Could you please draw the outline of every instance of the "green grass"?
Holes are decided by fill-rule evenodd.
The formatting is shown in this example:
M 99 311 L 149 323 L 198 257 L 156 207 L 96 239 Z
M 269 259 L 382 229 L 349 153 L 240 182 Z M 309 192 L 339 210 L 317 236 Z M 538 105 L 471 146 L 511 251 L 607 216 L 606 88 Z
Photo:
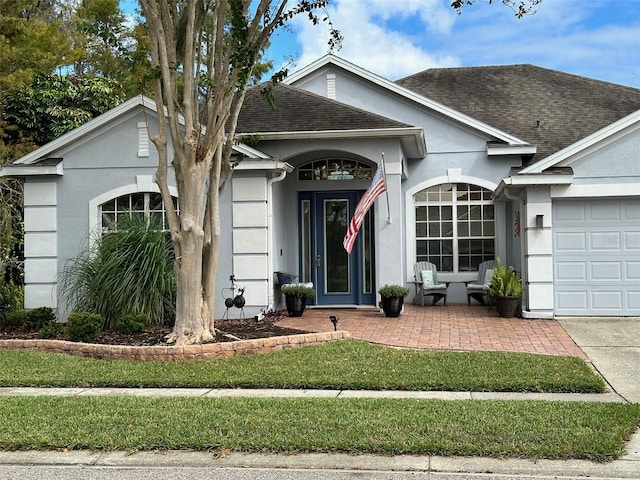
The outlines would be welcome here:
M 459 401 L 384 399 L 321 399 L 189 398 L 171 399 L 116 397 L 0 397 L 0 410 L 7 421 L 0 422 L 0 450 L 40 449 L 144 450 L 163 449 L 227 450 L 253 452 L 334 452 L 388 454 L 446 455 L 567 459 L 612 460 L 623 453 L 623 444 L 640 422 L 640 405 L 527 401 Z
M 573 458 L 606 461 L 616 458 L 624 452 L 624 443 L 640 423 L 640 405 L 603 403 L 523 401 L 450 401 L 403 399 L 196 398 L 66 397 L 6 397 L 0 397 L 0 410 L 7 421 L 0 422 L 0 450 L 51 449 L 140 450 L 167 449 L 224 450 L 255 452 L 334 452 L 386 454 L 449 455 L 565 459 Z M 604 382 L 579 358 L 488 352 L 454 352 L 396 349 L 354 340 L 347 340 L 302 348 L 222 359 L 175 362 L 111 361 L 32 351 L 0 350 L 0 386 L 60 386 L 363 389 L 568 392 L 604 392 Z
M 32 351 L 0 350 L 0 386 L 46 386 L 147 387 L 274 388 L 468 391 L 552 392 L 600 393 L 606 389 L 604 383 L 580 358 L 494 352 L 456 352 L 397 349 L 354 340 L 345 340 L 315 346 L 268 353 L 209 360 L 164 362 L 111 361 Z

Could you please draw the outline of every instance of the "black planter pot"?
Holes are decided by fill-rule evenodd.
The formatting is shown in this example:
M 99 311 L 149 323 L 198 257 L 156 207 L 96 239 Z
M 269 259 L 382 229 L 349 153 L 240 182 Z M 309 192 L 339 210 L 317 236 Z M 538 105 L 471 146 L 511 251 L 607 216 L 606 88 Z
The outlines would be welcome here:
M 285 295 L 285 299 L 287 311 L 290 317 L 301 317 L 306 307 L 307 298 L 303 296 L 297 296 Z
M 404 301 L 404 297 L 381 297 L 381 305 L 386 317 L 399 317 L 402 310 Z
M 495 297 L 495 302 L 496 308 L 499 316 L 508 318 L 515 317 L 517 312 L 520 299 L 520 297 L 499 297 Z

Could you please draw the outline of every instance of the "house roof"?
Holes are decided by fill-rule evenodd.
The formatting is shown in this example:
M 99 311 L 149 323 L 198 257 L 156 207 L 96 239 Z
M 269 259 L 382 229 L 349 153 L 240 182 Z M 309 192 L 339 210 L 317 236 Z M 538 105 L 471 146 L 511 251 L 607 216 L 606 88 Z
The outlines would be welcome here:
M 379 138 L 398 138 L 409 158 L 423 158 L 426 154 L 426 146 L 423 129 L 379 115 L 300 89 L 284 84 L 279 84 L 272 89 L 275 108 L 262 95 L 263 86 L 257 86 L 247 91 L 244 104 L 238 119 L 236 134 L 240 139 L 244 135 L 259 135 L 262 140 L 323 139 L 354 138 L 364 139 Z
M 397 84 L 513 135 L 537 146 L 536 160 L 549 156 L 640 109 L 640 89 L 628 87 L 525 64 L 521 65 L 431 69 L 398 80 Z
M 274 109 L 262 94 L 263 86 L 254 87 L 248 90 L 242 110 L 239 117 L 236 134 L 246 134 L 285 132 L 352 130 L 369 130 L 403 128 L 407 128 L 412 126 L 303 90 L 283 84 L 279 84 L 272 89 L 275 101 Z
M 286 84 L 293 85 L 314 74 L 324 67 L 337 68 L 348 72 L 409 100 L 425 107 L 430 110 L 485 134 L 499 142 L 511 145 L 523 146 L 525 141 L 477 118 L 418 93 L 399 84 L 386 79 L 332 54 L 328 54 L 288 76 L 284 81 Z

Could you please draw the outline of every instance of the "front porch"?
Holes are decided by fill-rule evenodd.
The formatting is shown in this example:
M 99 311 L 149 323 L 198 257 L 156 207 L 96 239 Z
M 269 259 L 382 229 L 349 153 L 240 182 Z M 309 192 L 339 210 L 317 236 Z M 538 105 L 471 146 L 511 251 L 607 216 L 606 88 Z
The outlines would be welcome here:
M 387 318 L 376 309 L 329 309 L 315 308 L 307 309 L 302 317 L 294 318 L 285 317 L 277 325 L 312 332 L 325 332 L 334 329 L 328 316 L 333 315 L 338 317 L 337 329 L 349 331 L 353 338 L 398 347 L 469 351 L 498 351 L 586 357 L 557 321 L 545 319 L 500 318 L 493 307 L 481 306 L 453 305 L 420 306 L 408 304 L 400 318 Z

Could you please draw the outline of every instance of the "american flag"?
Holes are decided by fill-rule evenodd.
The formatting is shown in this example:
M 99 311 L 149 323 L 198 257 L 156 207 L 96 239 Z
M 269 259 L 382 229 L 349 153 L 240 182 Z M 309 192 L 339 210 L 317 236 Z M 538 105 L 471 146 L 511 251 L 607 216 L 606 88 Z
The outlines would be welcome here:
M 379 165 L 374 176 L 371 184 L 360 200 L 357 205 L 343 241 L 343 245 L 346 251 L 350 254 L 356 239 L 364 217 L 374 202 L 382 193 L 386 191 L 386 187 L 384 177 L 383 166 Z

